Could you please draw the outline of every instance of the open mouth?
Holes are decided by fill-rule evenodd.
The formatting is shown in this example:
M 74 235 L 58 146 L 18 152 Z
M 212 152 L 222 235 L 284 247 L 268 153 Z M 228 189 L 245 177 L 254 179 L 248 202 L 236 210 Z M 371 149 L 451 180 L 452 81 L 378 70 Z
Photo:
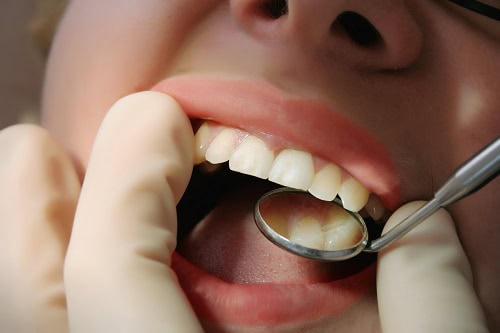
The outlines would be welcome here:
M 209 78 L 178 77 L 161 82 L 152 89 L 172 95 L 191 118 L 196 132 L 195 166 L 190 184 L 178 207 L 179 237 L 178 253 L 173 256 L 173 267 L 190 301 L 201 321 L 238 325 L 260 326 L 313 321 L 342 313 L 374 285 L 373 255 L 364 254 L 354 259 L 339 263 L 318 262 L 298 257 L 276 247 L 261 235 L 253 221 L 253 207 L 262 194 L 281 185 L 308 191 L 320 200 L 331 200 L 338 195 L 348 210 L 361 211 L 369 220 L 382 220 L 387 208 L 392 209 L 398 202 L 398 181 L 387 154 L 368 134 L 317 102 L 290 99 L 271 86 L 246 81 L 216 80 Z M 369 222 L 375 235 L 381 231 L 380 224 Z
M 307 191 L 319 200 L 332 201 L 338 196 L 341 200 L 345 209 L 355 212 L 360 212 L 367 219 L 375 221 L 380 225 L 385 214 L 385 209 L 378 197 L 370 192 L 358 181 L 335 164 L 314 156 L 305 151 L 284 147 L 273 138 L 266 137 L 260 138 L 240 129 L 232 128 L 209 121 L 203 121 L 196 131 L 195 140 L 195 162 L 207 177 L 199 177 L 200 171 L 195 179 L 209 178 L 220 169 L 224 169 L 214 183 L 202 193 L 210 193 L 210 189 L 217 189 L 215 199 L 229 190 L 237 190 L 249 185 L 266 189 L 277 186 L 258 181 L 258 179 L 268 180 L 272 183 Z M 292 240 L 304 246 L 334 250 L 339 248 L 336 244 L 348 244 L 350 239 L 355 239 L 360 233 L 357 223 L 340 215 L 336 211 L 328 216 L 320 216 L 308 213 L 303 217 L 288 221 L 278 226 L 282 231 L 285 227 Z M 292 210 L 289 208 L 300 206 L 300 200 L 293 205 L 285 199 L 280 206 L 282 212 Z M 186 198 L 186 202 L 199 202 L 201 198 L 190 200 L 189 194 Z M 226 168 L 222 167 L 223 163 L 227 163 Z M 284 215 L 276 210 L 276 214 Z M 228 172 L 228 169 L 236 173 Z M 307 208 L 303 205 L 302 210 Z M 252 177 L 241 177 L 247 175 Z

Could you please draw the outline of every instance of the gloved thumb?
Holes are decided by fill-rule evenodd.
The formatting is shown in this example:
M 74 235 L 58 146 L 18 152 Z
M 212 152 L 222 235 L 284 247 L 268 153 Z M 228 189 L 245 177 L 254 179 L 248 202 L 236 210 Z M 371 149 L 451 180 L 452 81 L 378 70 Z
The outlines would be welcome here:
M 417 332 L 433 333 L 484 332 L 488 331 L 484 315 L 473 286 L 471 269 L 464 251 L 458 238 L 453 220 L 447 211 L 441 209 L 435 213 L 409 233 L 389 247 L 379 253 L 377 275 L 377 293 L 382 330 L 384 333 Z M 392 215 L 385 227 L 384 232 L 392 228 L 406 217 L 423 205 L 423 202 L 413 202 L 403 206 Z

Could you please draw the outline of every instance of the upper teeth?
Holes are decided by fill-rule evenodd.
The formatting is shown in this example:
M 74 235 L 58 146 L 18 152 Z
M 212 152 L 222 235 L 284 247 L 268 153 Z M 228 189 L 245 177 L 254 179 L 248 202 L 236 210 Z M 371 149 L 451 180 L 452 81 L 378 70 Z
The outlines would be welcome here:
M 229 165 L 230 169 L 236 171 L 264 179 L 268 178 L 268 176 L 272 167 L 274 159 L 274 155 L 272 151 L 267 148 L 265 143 L 260 139 L 254 136 L 248 136 L 241 144 L 236 147 L 229 159 Z
M 365 206 L 370 195 L 369 191 L 355 179 L 336 165 L 321 159 L 301 150 L 289 149 L 271 150 L 263 140 L 242 130 L 223 126 L 210 122 L 204 122 L 195 135 L 195 163 L 199 164 L 205 161 L 215 164 L 223 163 L 229 161 L 230 170 L 269 180 L 285 186 L 306 190 L 319 199 L 330 201 L 334 199 L 337 194 L 341 198 L 345 208 L 357 212 Z M 379 212 L 379 208 L 371 210 Z
M 269 180 L 282 185 L 304 190 L 308 190 L 312 183 L 314 175 L 314 163 L 311 154 L 302 151 L 291 149 L 283 149 L 276 157 L 271 167 L 269 174 Z M 234 171 L 239 171 L 237 167 Z

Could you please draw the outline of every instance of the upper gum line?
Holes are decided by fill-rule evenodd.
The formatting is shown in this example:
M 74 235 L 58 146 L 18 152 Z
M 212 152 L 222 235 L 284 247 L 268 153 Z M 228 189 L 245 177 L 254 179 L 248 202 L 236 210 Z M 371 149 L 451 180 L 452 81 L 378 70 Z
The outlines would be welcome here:
M 237 133 L 235 140 L 235 149 L 249 137 L 254 137 L 264 142 L 266 146 L 269 150 L 273 151 L 276 157 L 282 150 L 289 149 L 306 152 L 305 150 L 288 145 L 273 136 L 260 133 L 249 133 L 248 131 L 207 120 L 201 124 L 200 128 L 205 125 L 209 125 L 209 143 L 223 131 L 226 129 L 233 130 Z M 315 170 L 319 171 L 326 165 L 333 162 L 329 162 L 322 158 L 316 156 L 312 154 Z M 342 179 L 351 177 L 346 171 L 342 169 Z M 198 133 L 199 129 L 195 131 Z
M 291 148 L 277 139 L 266 135 L 250 133 L 244 130 L 209 121 L 203 121 L 195 136 L 195 165 L 207 161 L 213 164 L 223 163 L 229 160 L 230 168 L 234 171 L 239 172 L 262 178 L 269 178 L 269 180 L 285 186 L 307 190 L 319 199 L 330 201 L 338 194 L 341 198 L 346 208 L 353 211 L 358 211 L 365 207 L 370 196 L 370 192 L 356 179 L 339 166 L 301 149 Z M 263 170 L 241 170 L 240 166 L 233 168 L 232 163 L 236 158 L 240 161 L 241 157 L 236 157 L 238 149 L 255 149 L 253 148 L 241 148 L 247 140 L 247 146 L 251 146 L 260 151 L 264 151 L 263 147 L 272 152 L 272 157 L 265 151 L 263 157 L 250 158 L 268 165 Z M 279 166 L 281 160 L 286 169 L 302 168 L 306 170 L 302 175 L 296 177 L 300 180 L 305 177 L 302 182 L 294 183 L 287 183 L 287 175 L 281 175 L 283 167 Z M 223 147 L 217 147 L 219 155 L 213 153 L 210 147 L 221 145 L 221 141 Z M 300 166 L 290 165 L 289 161 L 297 161 Z M 373 211 L 381 211 L 379 207 Z

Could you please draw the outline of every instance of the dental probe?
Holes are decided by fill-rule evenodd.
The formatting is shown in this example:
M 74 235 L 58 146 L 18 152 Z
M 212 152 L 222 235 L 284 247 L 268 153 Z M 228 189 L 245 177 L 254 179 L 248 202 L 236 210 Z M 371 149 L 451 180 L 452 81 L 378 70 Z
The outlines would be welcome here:
M 475 192 L 498 176 L 500 172 L 500 136 L 485 147 L 458 168 L 435 194 L 433 199 L 405 219 L 378 239 L 369 241 L 366 224 L 359 214 L 347 211 L 358 222 L 361 229 L 361 240 L 352 247 L 339 250 L 324 250 L 307 247 L 293 242 L 275 231 L 267 224 L 261 214 L 260 207 L 263 202 L 274 196 L 293 193 L 307 194 L 307 192 L 289 188 L 282 188 L 268 192 L 261 197 L 255 205 L 254 218 L 259 230 L 273 243 L 288 251 L 307 258 L 326 261 L 337 261 L 349 259 L 362 252 L 375 253 L 388 246 L 405 235 L 437 210 L 447 206 Z M 337 199 L 331 202 L 342 207 L 341 202 Z

